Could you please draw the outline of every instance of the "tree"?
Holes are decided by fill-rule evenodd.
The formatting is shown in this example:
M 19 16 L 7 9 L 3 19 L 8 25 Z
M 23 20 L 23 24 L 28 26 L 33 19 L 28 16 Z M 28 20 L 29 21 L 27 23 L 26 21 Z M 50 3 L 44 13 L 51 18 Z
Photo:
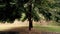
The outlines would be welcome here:
M 57 22 L 59 22 L 60 20 L 60 8 L 59 3 L 60 5 L 60 0 L 36 0 L 35 5 L 39 10 L 39 13 L 43 15 L 46 19 L 47 20 L 53 20 Z
M 25 14 L 24 19 L 22 19 L 22 21 L 25 21 L 27 18 L 29 22 L 29 30 L 31 30 L 32 27 L 33 27 L 32 21 L 34 20 L 34 21 L 39 21 L 40 20 L 40 16 L 39 15 L 42 14 L 45 17 L 46 20 L 55 20 L 56 19 L 56 21 L 60 20 L 59 14 L 60 15 L 60 10 L 58 11 L 58 9 L 57 8 L 59 7 L 59 3 L 56 2 L 57 0 L 1 0 L 0 2 L 1 2 L 0 5 L 2 5 L 3 7 L 0 6 L 0 21 L 5 22 L 7 21 L 7 22 L 10 22 L 13 23 L 15 19 L 17 19 L 20 20 L 21 17 L 23 12 Z M 55 14 L 55 8 L 56 8 L 56 14 Z M 57 3 L 57 4 L 56 4 Z M 60 9 L 60 8 L 59 9 Z M 55 15 L 54 14 L 55 14 Z M 54 18 L 54 19 L 53 19 Z
M 3 5 L 6 5 L 4 7 L 0 8 L 1 10 L 0 9 L 1 13 L 0 16 L 1 14 L 0 18 L 1 16 L 0 21 L 4 22 L 8 21 L 6 22 L 10 22 L 13 23 L 15 19 L 18 19 L 18 21 L 21 17 L 23 12 L 24 14 L 25 12 L 25 16 L 23 20 L 21 21 L 25 21 L 27 18 L 29 22 L 29 30 L 31 30 L 32 26 L 33 28 L 32 21 L 34 17 L 36 21 L 36 18 L 38 20 L 39 19 L 38 16 L 35 11 L 33 13 L 32 10 L 32 2 L 31 4 L 32 0 L 14 0 L 16 1 L 10 0 L 2 0 L 1 3 L 2 1 L 1 5 L 3 2 Z M 27 3 L 28 3 L 28 6 L 26 7 L 23 6 Z M 13 5 L 13 3 L 14 3 L 14 4 Z

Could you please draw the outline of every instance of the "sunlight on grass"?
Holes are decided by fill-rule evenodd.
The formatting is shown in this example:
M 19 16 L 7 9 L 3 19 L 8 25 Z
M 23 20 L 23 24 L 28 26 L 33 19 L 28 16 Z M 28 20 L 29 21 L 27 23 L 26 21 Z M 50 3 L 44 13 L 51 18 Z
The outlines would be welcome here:
M 15 28 L 24 27 L 28 25 L 20 24 L 22 25 L 18 24 L 0 24 L 0 31 L 8 30 L 11 29 Z
M 40 26 L 38 25 L 33 27 L 36 28 L 41 31 L 45 31 L 52 32 L 60 32 L 60 27 L 56 26 L 58 27 L 52 26 Z
M 0 23 L 0 31 L 9 30 L 15 28 L 23 27 L 27 27 L 29 25 L 27 20 L 23 22 L 16 20 L 15 19 L 14 23 L 7 23 L 7 21 L 4 25 L 4 23 Z

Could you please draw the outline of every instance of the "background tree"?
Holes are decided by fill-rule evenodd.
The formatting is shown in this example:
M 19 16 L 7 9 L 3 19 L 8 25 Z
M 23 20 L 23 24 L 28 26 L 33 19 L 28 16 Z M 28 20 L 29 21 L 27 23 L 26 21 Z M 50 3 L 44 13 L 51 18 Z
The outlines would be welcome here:
M 46 19 L 47 20 L 53 20 L 57 22 L 59 22 L 60 18 L 60 9 L 59 11 L 60 7 L 59 3 L 60 5 L 60 0 L 36 0 L 35 5 L 34 3 L 35 7 L 36 7 L 40 10 L 38 12 L 43 15 Z

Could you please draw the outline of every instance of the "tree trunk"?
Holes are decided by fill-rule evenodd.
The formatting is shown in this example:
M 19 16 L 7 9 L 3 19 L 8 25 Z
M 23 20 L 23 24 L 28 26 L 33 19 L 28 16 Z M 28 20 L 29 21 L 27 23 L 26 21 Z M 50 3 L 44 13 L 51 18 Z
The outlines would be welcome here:
M 33 28 L 32 20 L 30 18 L 29 21 L 29 29 L 30 31 L 32 27 Z
M 29 4 L 29 8 L 28 12 L 29 10 L 28 15 L 29 26 L 29 30 L 31 30 L 32 27 L 33 29 L 32 18 L 32 13 L 31 15 L 32 11 L 32 3 L 31 2 L 33 1 L 30 0 Z

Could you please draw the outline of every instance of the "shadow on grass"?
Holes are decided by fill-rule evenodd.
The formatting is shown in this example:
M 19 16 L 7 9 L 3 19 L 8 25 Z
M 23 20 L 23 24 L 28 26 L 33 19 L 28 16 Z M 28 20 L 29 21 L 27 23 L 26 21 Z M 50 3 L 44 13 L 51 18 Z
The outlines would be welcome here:
M 60 34 L 60 33 L 54 32 L 46 32 L 40 31 L 34 28 L 30 31 L 29 31 L 28 27 L 16 27 L 18 28 L 13 28 L 8 30 L 2 31 L 0 31 L 0 34 Z
M 5 31 L 0 31 L 0 34 L 19 34 L 19 32 L 11 31 L 3 32 Z
M 28 28 L 29 27 L 16 27 L 18 28 L 13 28 L 8 30 L 0 31 L 0 34 L 38 34 L 38 32 L 34 29 L 33 28 L 30 32 Z

